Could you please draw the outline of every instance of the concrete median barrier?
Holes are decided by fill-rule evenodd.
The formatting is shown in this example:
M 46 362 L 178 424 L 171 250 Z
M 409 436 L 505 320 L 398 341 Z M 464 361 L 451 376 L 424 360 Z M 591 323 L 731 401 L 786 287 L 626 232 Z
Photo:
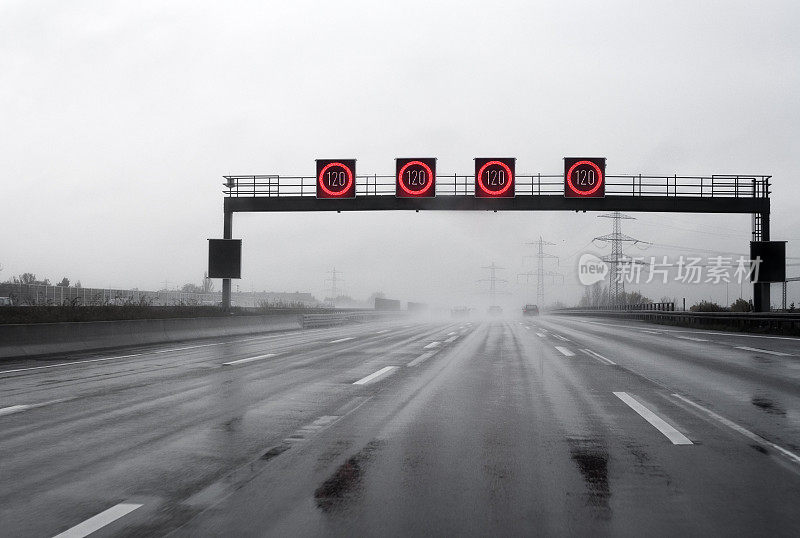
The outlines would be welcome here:
M 302 318 L 296 314 L 277 314 L 273 315 L 161 319 L 91 322 L 80 322 L 0 325 L 0 359 L 20 358 L 139 345 L 248 334 L 302 328 Z

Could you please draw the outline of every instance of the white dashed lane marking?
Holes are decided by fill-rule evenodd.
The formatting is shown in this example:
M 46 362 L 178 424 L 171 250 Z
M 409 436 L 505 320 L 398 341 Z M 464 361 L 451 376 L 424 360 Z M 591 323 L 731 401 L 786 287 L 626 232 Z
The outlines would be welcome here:
M 394 366 L 387 366 L 365 377 L 354 382 L 353 384 L 358 385 L 363 385 L 371 382 L 393 371 L 398 367 Z
M 423 349 L 429 349 L 437 347 L 441 344 L 440 343 L 439 341 L 435 341 L 433 342 L 432 342 L 423 347 Z
M 436 351 L 430 351 L 421 355 L 408 363 L 406 367 L 414 367 L 428 359 L 436 354 Z
M 241 359 L 223 363 L 224 366 L 230 366 L 242 364 L 257 361 L 264 360 L 271 357 L 275 357 L 275 354 L 265 354 L 262 355 Z
M 347 338 L 342 338 L 331 341 L 330 343 L 334 344 L 335 343 L 339 343 L 355 339 L 355 337 L 345 337 Z
M 32 407 L 29 405 L 15 405 L 3 408 L 0 408 L 0 416 L 10 415 L 16 413 L 30 409 Z
M 621 400 L 653 426 L 669 439 L 674 445 L 693 445 L 692 441 L 649 409 L 637 401 L 626 392 L 612 392 Z
M 570 357 L 574 356 L 575 354 L 570 350 L 564 347 L 560 346 L 555 346 L 555 350 L 556 349 L 565 356 Z
M 605 357 L 591 350 L 587 349 L 581 349 L 581 351 L 590 356 L 605 364 L 610 365 L 616 365 L 616 363 Z
M 284 442 L 291 443 L 295 443 L 305 441 L 314 434 L 323 428 L 328 426 L 340 418 L 340 415 L 325 415 L 318 418 L 311 423 L 301 428 L 285 439 Z
M 55 536 L 54 538 L 83 538 L 97 531 L 141 507 L 141 504 L 125 503 L 120 503 Z

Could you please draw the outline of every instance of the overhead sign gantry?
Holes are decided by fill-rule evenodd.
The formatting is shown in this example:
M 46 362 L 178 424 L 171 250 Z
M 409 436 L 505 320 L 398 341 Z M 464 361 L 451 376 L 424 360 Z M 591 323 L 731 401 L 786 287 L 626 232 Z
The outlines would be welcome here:
M 315 176 L 247 175 L 225 176 L 224 223 L 224 239 L 232 239 L 232 215 L 237 212 L 273 212 L 411 210 L 558 211 L 601 211 L 753 214 L 752 242 L 769 242 L 770 175 L 707 175 L 703 176 L 607 175 L 604 157 L 566 157 L 562 174 L 518 174 L 514 157 L 484 157 L 474 159 L 474 174 L 442 174 L 437 168 L 437 160 L 432 157 L 396 158 L 394 175 L 356 175 L 356 158 L 317 159 Z M 769 283 L 757 281 L 754 285 L 754 307 L 758 311 L 769 309 Z M 223 304 L 230 305 L 230 278 L 223 278 Z

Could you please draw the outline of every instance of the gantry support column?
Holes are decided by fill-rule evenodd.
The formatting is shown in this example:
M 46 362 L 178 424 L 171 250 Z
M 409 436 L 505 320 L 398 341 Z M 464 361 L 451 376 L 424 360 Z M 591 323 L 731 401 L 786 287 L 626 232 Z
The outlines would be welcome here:
M 753 282 L 753 308 L 755 312 L 769 312 L 771 309 L 770 296 L 770 283 Z M 770 215 L 768 211 L 754 215 L 753 241 L 770 241 Z
M 231 306 L 231 278 L 224 278 L 222 281 L 222 308 L 225 310 L 230 310 Z M 225 208 L 224 215 L 223 238 L 226 239 L 232 239 L 232 224 L 233 212 Z

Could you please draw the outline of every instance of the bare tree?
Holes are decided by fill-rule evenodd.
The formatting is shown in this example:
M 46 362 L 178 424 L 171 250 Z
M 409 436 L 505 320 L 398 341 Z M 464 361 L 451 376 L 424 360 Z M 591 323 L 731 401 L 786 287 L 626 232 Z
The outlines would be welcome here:
M 212 279 L 208 277 L 208 273 L 207 270 L 204 274 L 202 286 L 202 293 L 210 293 L 214 291 L 214 284 Z

